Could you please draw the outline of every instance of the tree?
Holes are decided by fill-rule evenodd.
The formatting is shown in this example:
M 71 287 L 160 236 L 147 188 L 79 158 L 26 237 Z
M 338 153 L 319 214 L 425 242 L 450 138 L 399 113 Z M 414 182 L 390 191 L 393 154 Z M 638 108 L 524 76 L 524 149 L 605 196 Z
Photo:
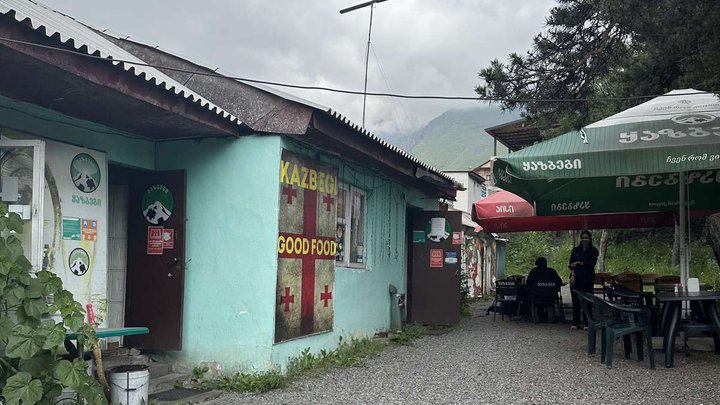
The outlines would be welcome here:
M 546 20 L 547 30 L 534 38 L 531 50 L 522 55 L 513 52 L 505 63 L 496 59 L 478 73 L 484 83 L 475 88 L 478 95 L 487 98 L 504 99 L 501 103 L 504 109 L 522 109 L 525 117 L 544 127 L 559 124 L 556 130 L 542 135 L 549 137 L 578 128 L 638 104 L 673 89 L 689 88 L 720 93 L 720 9 L 716 0 L 560 0 Z M 720 265 L 720 214 L 708 218 L 710 241 Z
M 501 104 L 506 109 L 522 108 L 526 117 L 541 123 L 559 123 L 562 132 L 579 127 L 640 103 L 672 89 L 692 87 L 702 90 L 715 91 L 720 89 L 720 38 L 716 27 L 720 26 L 720 9 L 715 0 L 560 0 L 546 21 L 547 30 L 535 37 L 531 50 L 524 55 L 513 53 L 505 63 L 494 60 L 478 74 L 484 82 L 475 89 L 481 97 L 506 99 Z M 544 101 L 540 100 L 569 100 L 565 101 Z

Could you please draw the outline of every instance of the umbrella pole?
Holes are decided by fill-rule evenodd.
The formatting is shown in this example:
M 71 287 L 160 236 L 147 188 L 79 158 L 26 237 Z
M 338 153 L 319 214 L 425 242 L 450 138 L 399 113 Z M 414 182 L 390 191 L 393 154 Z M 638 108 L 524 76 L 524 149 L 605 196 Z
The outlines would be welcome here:
M 680 252 L 680 275 L 682 286 L 687 287 L 688 274 L 687 251 L 687 243 L 685 234 L 686 232 L 686 217 L 685 213 L 686 207 L 685 208 L 686 191 L 685 184 L 686 172 L 679 172 L 679 211 L 678 215 L 679 219 L 679 236 L 680 246 L 679 244 Z

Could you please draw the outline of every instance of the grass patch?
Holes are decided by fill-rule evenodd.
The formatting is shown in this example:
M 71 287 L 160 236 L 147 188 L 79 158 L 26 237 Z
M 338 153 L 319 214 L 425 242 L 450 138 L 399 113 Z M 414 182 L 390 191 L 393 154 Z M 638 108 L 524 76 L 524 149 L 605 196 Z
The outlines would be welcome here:
M 422 327 L 412 325 L 403 327 L 400 333 L 388 340 L 352 339 L 349 343 L 341 338 L 338 347 L 333 350 L 322 350 L 316 354 L 311 353 L 309 347 L 302 351 L 300 355 L 290 360 L 285 372 L 275 371 L 256 373 L 236 373 L 229 375 L 212 378 L 207 378 L 208 367 L 197 367 L 193 369 L 193 377 L 191 382 L 186 385 L 191 388 L 204 389 L 215 389 L 228 391 L 261 393 L 275 389 L 284 388 L 300 377 L 320 375 L 335 367 L 361 367 L 365 365 L 365 360 L 380 353 L 390 344 L 407 345 L 422 336 Z
M 424 331 L 423 327 L 415 324 L 404 326 L 399 333 L 394 334 L 390 339 L 393 343 L 400 345 L 411 345 L 414 341 L 422 336 Z

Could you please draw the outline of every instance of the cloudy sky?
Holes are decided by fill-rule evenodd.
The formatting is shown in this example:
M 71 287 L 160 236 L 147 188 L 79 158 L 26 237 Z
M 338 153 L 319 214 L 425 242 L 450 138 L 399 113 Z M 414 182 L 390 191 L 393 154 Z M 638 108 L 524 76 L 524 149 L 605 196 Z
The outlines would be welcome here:
M 269 81 L 363 91 L 365 59 L 370 11 L 369 7 L 340 15 L 339 10 L 366 1 L 364 0 L 173 0 L 37 0 L 94 27 L 164 49 L 229 75 Z M 479 83 L 477 72 L 495 58 L 505 59 L 509 53 L 528 51 L 533 36 L 540 32 L 555 0 L 387 0 L 374 8 L 368 75 L 368 92 L 395 93 L 417 95 L 475 96 L 474 87 Z M 479 104 L 475 101 L 407 100 L 375 97 L 367 97 L 365 127 L 375 133 L 406 132 L 423 126 L 434 117 L 449 109 L 469 108 Z M 282 89 L 288 92 L 331 108 L 345 115 L 359 125 L 362 121 L 362 95 L 348 95 L 319 91 Z

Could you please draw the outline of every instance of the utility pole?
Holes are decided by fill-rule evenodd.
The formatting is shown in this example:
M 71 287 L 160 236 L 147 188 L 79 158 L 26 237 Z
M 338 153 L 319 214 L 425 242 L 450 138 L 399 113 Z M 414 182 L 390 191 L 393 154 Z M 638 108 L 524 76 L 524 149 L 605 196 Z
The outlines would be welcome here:
M 365 128 L 365 114 L 366 106 L 367 86 L 368 72 L 369 52 L 371 41 L 371 33 L 374 4 L 384 2 L 388 0 L 372 0 L 363 3 L 357 4 L 353 6 L 340 10 L 340 14 L 344 14 L 355 10 L 370 6 L 370 21 L 369 25 L 367 47 L 366 52 L 365 65 L 364 84 L 363 99 L 362 122 L 362 127 Z

